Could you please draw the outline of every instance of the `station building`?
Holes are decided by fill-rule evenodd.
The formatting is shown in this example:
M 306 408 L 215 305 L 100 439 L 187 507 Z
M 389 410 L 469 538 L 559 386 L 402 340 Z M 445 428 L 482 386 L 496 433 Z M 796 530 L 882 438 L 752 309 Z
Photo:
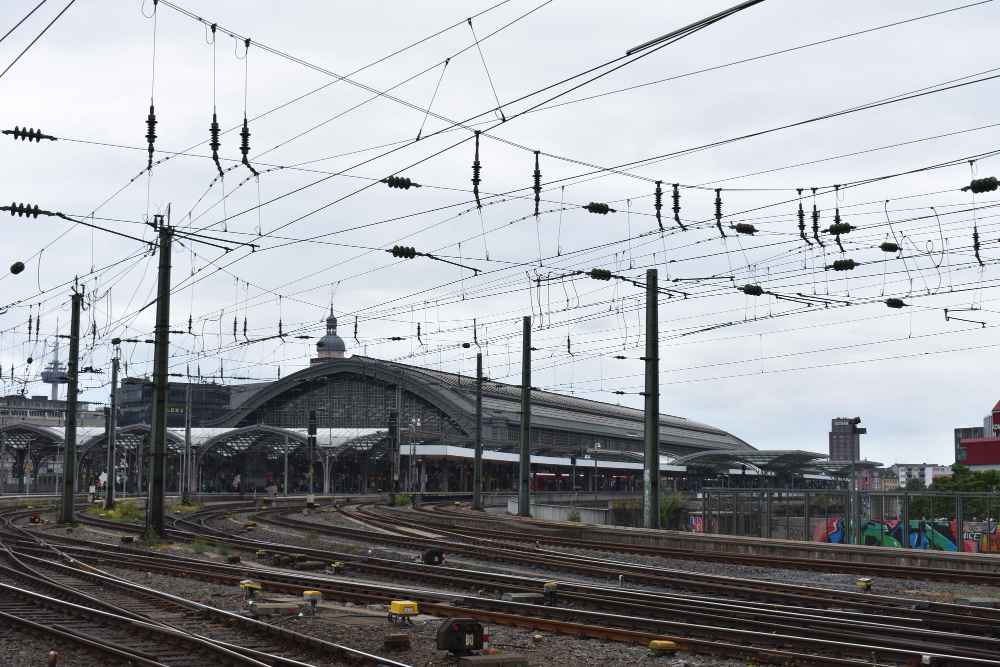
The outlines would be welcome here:
M 218 394 L 209 391 L 213 409 L 203 411 L 191 438 L 200 490 L 226 491 L 230 480 L 239 474 L 246 488 L 261 487 L 267 478 L 292 491 L 304 490 L 309 471 L 306 430 L 311 412 L 317 416 L 318 440 L 312 463 L 315 491 L 353 492 L 383 490 L 470 490 L 474 440 L 476 383 L 474 377 L 346 353 L 346 344 L 337 334 L 337 318 L 330 313 L 326 333 L 317 344 L 317 355 L 309 366 L 280 380 L 242 388 L 225 411 L 217 411 Z M 534 389 L 532 393 L 532 484 L 538 489 L 586 489 L 637 490 L 642 486 L 643 410 Z M 683 477 L 690 465 L 707 467 L 749 456 L 746 464 L 758 472 L 764 459 L 782 464 L 797 458 L 787 452 L 759 452 L 742 439 L 720 428 L 673 415 L 660 415 L 660 473 Z M 520 387 L 487 379 L 483 384 L 484 481 L 486 490 L 512 490 L 516 479 L 520 432 Z M 48 457 L 59 456 L 62 428 L 21 426 L 0 429 L 9 480 L 22 489 L 24 461 L 32 460 L 34 469 Z M 119 428 L 119 466 L 130 484 L 139 485 L 138 464 L 148 456 L 148 426 L 137 422 Z M 79 465 L 83 479 L 106 469 L 106 439 L 101 429 L 79 429 L 78 438 Z M 177 452 L 184 446 L 185 430 L 174 420 L 168 431 L 167 490 L 178 484 Z M 806 461 L 823 457 L 807 453 Z M 126 385 L 128 391 L 146 387 Z

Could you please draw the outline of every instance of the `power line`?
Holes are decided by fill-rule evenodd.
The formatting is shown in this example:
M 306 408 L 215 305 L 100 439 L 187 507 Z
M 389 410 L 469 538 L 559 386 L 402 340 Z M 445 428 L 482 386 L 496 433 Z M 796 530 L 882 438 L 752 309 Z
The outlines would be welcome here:
M 47 0 L 42 0 L 1 37 L 0 35 L 0 43 L 4 40 L 26 21 L 40 8 L 44 5 Z
M 53 18 L 31 42 L 26 46 L 0 74 L 1 79 L 27 52 L 75 2 L 77 0 L 70 0 L 68 4 Z M 31 13 L 35 13 L 33 9 Z

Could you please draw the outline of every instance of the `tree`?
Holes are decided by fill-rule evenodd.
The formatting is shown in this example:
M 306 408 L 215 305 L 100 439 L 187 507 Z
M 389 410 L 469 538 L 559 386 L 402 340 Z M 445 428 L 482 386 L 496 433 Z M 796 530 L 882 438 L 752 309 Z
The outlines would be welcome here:
M 905 488 L 909 491 L 916 491 L 925 490 L 926 488 L 924 481 L 918 478 L 912 478 L 907 481 Z

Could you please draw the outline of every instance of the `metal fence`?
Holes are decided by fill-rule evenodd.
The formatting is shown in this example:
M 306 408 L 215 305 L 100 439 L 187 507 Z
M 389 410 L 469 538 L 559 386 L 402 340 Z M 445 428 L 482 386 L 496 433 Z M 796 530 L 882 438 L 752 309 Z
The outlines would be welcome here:
M 818 542 L 842 543 L 952 551 L 994 553 L 1000 552 L 1000 535 L 997 530 L 997 518 L 1000 513 L 1000 494 L 975 492 L 883 491 L 706 488 L 701 493 L 700 502 L 692 502 L 687 529 L 701 532 Z

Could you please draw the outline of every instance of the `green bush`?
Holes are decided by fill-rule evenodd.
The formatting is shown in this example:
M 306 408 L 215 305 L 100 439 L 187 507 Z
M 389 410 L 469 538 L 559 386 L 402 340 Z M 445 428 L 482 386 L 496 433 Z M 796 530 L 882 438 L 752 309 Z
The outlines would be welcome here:
M 204 507 L 203 503 L 193 502 L 189 503 L 185 503 L 178 501 L 178 502 L 168 505 L 167 510 L 172 513 L 191 513 L 199 511 Z
M 413 497 L 411 494 L 399 493 L 390 495 L 390 506 L 410 506 L 413 502 Z
M 581 516 L 578 510 L 574 509 L 568 513 L 567 520 L 571 522 L 581 522 Z
M 191 547 L 192 551 L 197 554 L 204 554 L 209 550 L 210 546 L 209 544 L 200 538 L 196 538 L 192 540 Z
M 660 524 L 662 528 L 671 529 L 680 529 L 681 519 L 683 516 L 687 499 L 684 494 L 676 492 L 662 495 L 660 499 Z
M 116 502 L 115 508 L 111 510 L 105 510 L 100 506 L 90 507 L 85 511 L 91 515 L 117 522 L 124 523 L 143 523 L 145 514 L 144 508 L 134 501 L 129 500 Z

